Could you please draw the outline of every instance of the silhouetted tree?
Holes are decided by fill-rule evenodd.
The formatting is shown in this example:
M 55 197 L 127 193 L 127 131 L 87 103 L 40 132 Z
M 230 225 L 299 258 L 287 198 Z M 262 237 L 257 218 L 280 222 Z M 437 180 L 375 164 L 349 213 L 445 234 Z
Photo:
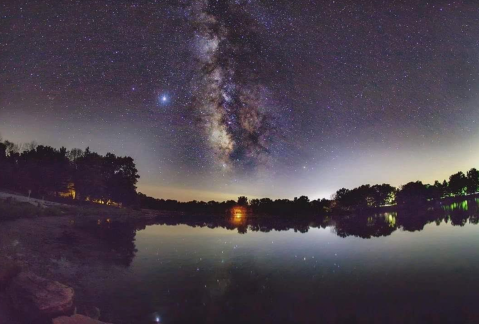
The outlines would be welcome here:
M 6 147 L 7 156 L 10 156 L 15 154 L 19 154 L 20 152 L 20 147 L 19 145 L 14 143 L 7 140 L 6 139 L 3 143 Z
M 450 194 L 449 183 L 445 180 L 444 179 L 442 185 L 443 193 L 442 197 L 444 197 Z
M 106 199 L 106 174 L 102 157 L 98 154 L 93 152 L 87 147 L 83 155 L 75 160 L 75 165 L 74 182 L 76 193 L 76 197 L 81 200 L 89 199 L 92 200 L 102 200 Z
M 253 199 L 250 201 L 250 205 L 253 209 L 257 209 L 260 205 L 260 200 L 258 199 Z
M 479 172 L 477 169 L 473 168 L 467 172 L 467 192 L 471 194 L 477 192 L 479 185 Z
M 436 180 L 434 184 L 435 185 L 428 185 L 427 187 L 428 193 L 426 198 L 436 200 L 440 199 L 445 196 L 447 188 L 447 181 L 445 185 Z
M 76 198 L 83 200 L 87 199 L 107 202 L 111 201 L 128 205 L 136 203 L 137 197 L 136 186 L 139 176 L 134 161 L 131 157 L 118 157 L 110 153 L 105 156 L 92 152 L 87 148 L 84 152 L 78 148 L 70 151 L 63 147 L 57 149 L 49 146 L 39 145 L 33 142 L 21 146 L 8 141 L 0 142 L 0 187 L 11 189 L 26 193 L 31 191 L 33 196 L 58 196 L 58 193 L 65 193 L 73 187 L 76 191 Z
M 463 172 L 458 172 L 458 173 L 451 175 L 449 179 L 449 188 L 450 192 L 454 195 L 464 194 L 468 185 L 468 182 L 466 177 Z
M 37 146 L 31 145 L 29 150 L 25 151 L 19 156 L 18 165 L 19 168 L 18 179 L 20 186 L 33 192 L 39 195 L 55 195 L 59 192 L 66 191 L 70 177 L 69 169 L 70 167 L 69 162 L 66 156 L 66 149 L 63 147 L 59 149 L 41 145 Z
M 297 213 L 307 213 L 310 209 L 311 205 L 310 204 L 309 198 L 306 196 L 301 196 L 298 198 L 299 197 L 295 197 L 293 201 L 294 205 L 294 211 Z
M 409 205 L 415 205 L 425 203 L 428 195 L 427 188 L 420 180 L 416 182 L 410 182 L 405 185 L 403 185 L 396 195 L 396 201 L 398 205 L 406 206 Z
M 103 160 L 105 183 L 105 189 L 107 198 L 115 202 L 121 202 L 127 205 L 131 205 L 136 202 L 136 184 L 139 178 L 138 171 L 132 158 L 130 157 L 117 157 L 113 154 L 107 153 Z
M 385 204 L 386 199 L 393 199 L 394 188 L 388 185 L 377 185 L 372 187 L 369 185 L 364 185 L 350 190 L 343 188 L 336 192 L 335 199 L 339 207 L 349 209 L 364 209 L 370 207 L 376 207 Z
M 248 198 L 244 196 L 240 196 L 239 198 L 238 196 L 238 202 L 237 202 L 239 206 L 247 206 L 248 204 Z
M 118 157 L 111 153 L 107 153 L 105 157 L 93 152 L 88 148 L 83 152 L 78 150 L 68 155 L 74 166 L 74 182 L 78 197 L 83 200 L 88 198 L 91 200 L 97 200 L 105 202 L 111 201 L 131 205 L 135 203 L 137 198 L 136 186 L 139 176 L 134 161 L 131 157 Z
M 345 188 L 340 188 L 342 189 L 337 190 L 335 194 L 334 196 L 333 194 L 333 199 L 337 201 L 341 201 L 345 199 L 346 199 L 347 195 L 348 195 L 350 190 Z
M 330 212 L 331 208 L 331 201 L 327 199 L 316 199 L 318 200 L 313 200 L 311 203 L 311 208 L 313 213 L 316 214 L 324 214 Z
M 0 161 L 2 161 L 6 160 L 7 154 L 6 150 L 7 148 L 5 144 L 1 142 L 0 143 Z
M 76 162 L 77 159 L 83 156 L 84 153 L 83 150 L 76 148 L 75 148 L 68 152 L 68 157 L 71 162 Z
M 370 197 L 372 197 L 372 204 L 375 208 L 376 207 L 387 205 L 391 205 L 391 204 L 395 203 L 395 198 L 397 189 L 394 187 L 388 184 L 382 184 L 380 185 L 375 185 L 371 187 L 371 192 Z

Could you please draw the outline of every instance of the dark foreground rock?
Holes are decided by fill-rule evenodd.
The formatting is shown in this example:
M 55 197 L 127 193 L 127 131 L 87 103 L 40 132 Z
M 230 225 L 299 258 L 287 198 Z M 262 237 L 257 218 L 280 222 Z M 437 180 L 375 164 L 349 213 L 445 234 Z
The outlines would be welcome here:
M 20 267 L 14 263 L 1 259 L 0 262 L 0 292 L 4 290 L 15 276 L 20 272 Z
M 9 304 L 8 297 L 4 294 L 6 293 L 0 293 L 0 324 L 19 324 L 20 320 L 16 317 L 10 306 L 10 302 Z
M 72 313 L 74 289 L 55 281 L 51 281 L 40 277 L 30 272 L 22 272 L 14 278 L 7 289 L 7 293 L 10 299 L 13 308 L 29 322 L 33 323 L 38 321 L 42 321 L 63 315 L 68 315 Z
M 99 321 L 83 315 L 77 314 L 70 317 L 64 316 L 56 318 L 53 320 L 53 324 L 112 324 Z

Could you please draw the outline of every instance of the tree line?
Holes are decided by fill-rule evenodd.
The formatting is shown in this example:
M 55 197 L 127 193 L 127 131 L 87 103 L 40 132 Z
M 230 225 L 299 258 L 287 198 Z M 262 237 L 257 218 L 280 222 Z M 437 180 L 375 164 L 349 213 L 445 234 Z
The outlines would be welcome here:
M 279 199 L 273 200 L 269 198 L 253 199 L 249 201 L 247 197 L 243 196 L 239 197 L 237 201 L 233 200 L 218 202 L 213 200 L 208 202 L 195 200 L 187 202 L 181 202 L 176 200 L 164 199 L 158 199 L 139 193 L 139 203 L 142 208 L 159 210 L 174 211 L 179 211 L 195 213 L 224 213 L 229 211 L 235 207 L 242 207 L 246 211 L 259 214 L 284 215 L 307 214 L 320 214 L 328 212 L 332 201 L 325 199 L 321 199 L 310 201 L 308 197 L 302 196 L 293 200 L 285 199 Z
M 333 206 L 345 209 L 362 209 L 392 205 L 397 205 L 402 207 L 419 205 L 437 201 L 445 198 L 454 197 L 462 197 L 468 195 L 477 193 L 479 188 L 479 171 L 473 167 L 465 174 L 462 172 L 458 172 L 450 176 L 448 181 L 444 180 L 442 183 L 436 180 L 433 184 L 424 184 L 420 181 L 410 182 L 398 188 L 396 188 L 388 184 L 376 185 L 363 185 L 353 189 L 347 189 L 343 188 L 338 190 L 333 197 Z
M 48 146 L 38 145 L 34 142 L 24 145 L 18 145 L 6 140 L 0 141 L 0 188 L 14 191 L 40 198 L 45 197 L 69 198 L 80 201 L 89 201 L 110 204 L 134 205 L 137 201 L 136 185 L 139 177 L 134 161 L 131 157 L 123 157 L 110 153 L 103 155 L 93 152 L 88 147 L 84 150 L 78 149 L 67 150 L 64 146 L 59 149 Z
M 473 168 L 466 173 L 459 172 L 450 176 L 448 181 L 441 182 L 437 181 L 433 184 L 424 184 L 420 181 L 410 182 L 398 188 L 388 184 L 364 185 L 351 189 L 341 188 L 329 199 L 310 200 L 307 196 L 296 197 L 292 200 L 286 199 L 278 199 L 274 200 L 269 198 L 253 199 L 249 200 L 244 196 L 239 197 L 237 201 L 231 200 L 222 202 L 210 201 L 206 202 L 200 201 L 181 202 L 173 200 L 156 199 L 139 193 L 140 205 L 144 208 L 160 210 L 192 212 L 193 213 L 214 213 L 228 211 L 235 207 L 244 207 L 246 211 L 258 214 L 285 215 L 323 215 L 337 212 L 367 210 L 396 205 L 400 207 L 415 207 L 450 197 L 460 197 L 476 193 L 479 188 L 479 171 Z
M 34 142 L 21 146 L 6 140 L 0 140 L 0 188 L 12 190 L 38 197 L 69 197 L 76 200 L 125 205 L 148 209 L 197 213 L 223 213 L 239 206 L 250 212 L 261 214 L 284 215 L 293 215 L 298 214 L 317 215 L 345 211 L 361 210 L 394 205 L 403 206 L 415 206 L 449 197 L 458 197 L 476 193 L 479 188 L 479 171 L 473 167 L 467 173 L 457 172 L 442 182 L 436 181 L 432 184 L 424 184 L 420 181 L 410 182 L 397 189 L 389 184 L 364 185 L 351 189 L 341 188 L 329 199 L 310 200 L 307 196 L 296 197 L 292 200 L 263 198 L 248 200 L 246 196 L 239 197 L 237 201 L 231 200 L 221 202 L 213 201 L 197 201 L 181 202 L 169 199 L 157 199 L 137 192 L 136 187 L 139 176 L 134 161 L 131 157 L 121 157 L 111 153 L 103 155 L 93 152 L 88 148 L 67 150 L 64 146 L 59 149 L 48 146 L 38 145 Z

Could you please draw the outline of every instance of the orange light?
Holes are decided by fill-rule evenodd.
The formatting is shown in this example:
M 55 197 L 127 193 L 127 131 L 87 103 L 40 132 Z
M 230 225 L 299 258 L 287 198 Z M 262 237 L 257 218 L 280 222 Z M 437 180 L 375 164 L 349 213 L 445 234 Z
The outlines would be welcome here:
M 239 220 L 243 218 L 245 216 L 246 212 L 245 208 L 237 206 L 232 209 L 232 214 L 235 219 L 235 220 Z

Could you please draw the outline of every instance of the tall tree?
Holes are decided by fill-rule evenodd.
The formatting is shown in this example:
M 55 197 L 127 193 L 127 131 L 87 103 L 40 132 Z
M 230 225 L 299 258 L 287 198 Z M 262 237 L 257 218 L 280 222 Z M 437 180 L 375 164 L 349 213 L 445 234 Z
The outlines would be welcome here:
M 66 190 L 70 179 L 69 162 L 66 156 L 66 148 L 57 149 L 47 146 L 40 145 L 38 146 L 30 146 L 30 149 L 25 151 L 20 155 L 18 164 L 20 169 L 18 180 L 22 188 L 30 190 L 37 195 L 53 195 Z
M 82 156 L 76 159 L 75 163 L 74 180 L 76 195 L 80 200 L 90 199 L 91 200 L 104 200 L 106 197 L 105 188 L 106 190 L 106 179 L 104 169 L 102 156 L 96 153 L 91 152 L 89 148 L 87 148 Z
M 237 205 L 238 204 L 240 206 L 247 206 L 248 204 L 248 198 L 244 196 L 242 196 L 238 197 Z
M 467 172 L 467 192 L 471 194 L 477 192 L 479 187 L 479 172 L 477 169 L 473 168 Z
M 425 203 L 427 202 L 427 194 L 428 196 L 427 188 L 420 180 L 415 182 L 410 182 L 402 186 L 398 192 L 396 196 L 396 200 L 398 205 L 407 206 L 415 205 Z
M 118 157 L 111 153 L 108 153 L 104 158 L 104 162 L 106 182 L 106 191 L 109 199 L 115 202 L 120 202 L 129 205 L 135 203 L 136 195 L 136 185 L 139 178 L 138 171 L 136 168 L 134 161 L 131 157 Z
M 458 173 L 451 175 L 449 179 L 449 189 L 452 194 L 457 195 L 464 194 L 468 185 L 468 181 L 466 177 L 463 172 L 458 172 Z
M 294 209 L 296 213 L 304 213 L 310 210 L 311 204 L 310 206 L 310 201 L 308 197 L 303 195 L 304 196 L 296 197 L 295 197 L 293 201 Z
M 390 205 L 394 203 L 395 201 L 395 197 L 397 189 L 394 187 L 388 184 L 382 184 L 380 185 L 375 185 L 371 187 L 371 195 L 373 199 L 373 206 L 377 207 L 385 205 Z

